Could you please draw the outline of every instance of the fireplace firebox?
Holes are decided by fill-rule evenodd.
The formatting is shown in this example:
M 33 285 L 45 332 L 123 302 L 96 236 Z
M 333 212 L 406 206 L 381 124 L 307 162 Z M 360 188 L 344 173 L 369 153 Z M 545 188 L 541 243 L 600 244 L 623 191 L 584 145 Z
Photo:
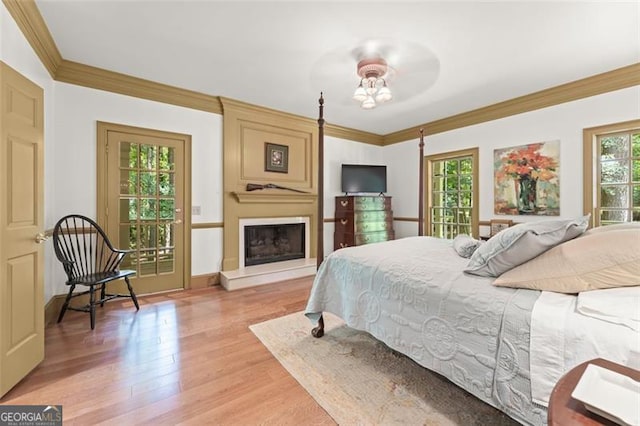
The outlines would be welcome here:
M 245 266 L 249 266 L 295 259 L 305 258 L 305 223 L 289 223 L 287 224 L 276 224 L 248 225 L 244 227 L 244 262 Z

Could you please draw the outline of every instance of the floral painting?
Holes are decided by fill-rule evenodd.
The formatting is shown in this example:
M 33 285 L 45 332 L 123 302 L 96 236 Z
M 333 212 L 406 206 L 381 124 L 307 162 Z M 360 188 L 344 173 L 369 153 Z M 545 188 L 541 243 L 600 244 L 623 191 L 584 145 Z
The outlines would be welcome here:
M 494 214 L 509 215 L 535 215 L 558 216 L 560 212 L 559 197 L 559 151 L 560 141 L 556 140 L 494 150 Z

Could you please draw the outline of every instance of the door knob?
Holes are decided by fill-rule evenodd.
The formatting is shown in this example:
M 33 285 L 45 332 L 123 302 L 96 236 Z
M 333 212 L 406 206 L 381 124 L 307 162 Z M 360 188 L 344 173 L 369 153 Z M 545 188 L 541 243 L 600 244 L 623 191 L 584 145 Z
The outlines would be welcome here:
M 37 244 L 41 244 L 49 239 L 48 238 L 43 232 L 39 232 L 41 233 L 37 233 L 35 237 L 35 241 Z

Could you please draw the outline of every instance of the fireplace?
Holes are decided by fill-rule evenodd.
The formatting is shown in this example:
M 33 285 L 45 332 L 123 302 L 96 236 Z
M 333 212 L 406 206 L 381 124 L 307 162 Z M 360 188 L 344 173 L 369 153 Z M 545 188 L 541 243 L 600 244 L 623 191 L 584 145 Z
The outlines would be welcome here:
M 240 267 L 244 267 L 297 259 L 304 259 L 308 257 L 309 249 L 309 217 L 288 217 L 284 218 L 268 218 L 240 219 L 240 251 L 239 255 Z

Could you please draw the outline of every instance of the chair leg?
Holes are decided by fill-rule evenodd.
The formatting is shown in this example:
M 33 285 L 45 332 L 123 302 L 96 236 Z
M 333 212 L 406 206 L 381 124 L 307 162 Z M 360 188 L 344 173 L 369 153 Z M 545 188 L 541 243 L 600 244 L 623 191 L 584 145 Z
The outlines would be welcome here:
M 125 281 L 126 283 L 131 297 L 137 310 L 139 310 L 139 306 L 137 298 L 133 289 L 131 285 L 128 277 L 125 277 Z
M 94 285 L 90 285 L 90 296 L 89 307 L 90 317 L 91 329 L 93 330 L 95 327 L 95 290 Z
M 75 285 L 71 285 L 68 294 L 65 299 L 65 301 L 61 309 L 57 322 L 60 323 L 64 316 L 69 305 L 70 301 L 72 297 L 72 294 L 75 288 Z
M 101 307 L 104 307 L 104 301 L 106 294 L 106 284 L 102 284 L 101 289 L 101 304 L 100 302 Z

